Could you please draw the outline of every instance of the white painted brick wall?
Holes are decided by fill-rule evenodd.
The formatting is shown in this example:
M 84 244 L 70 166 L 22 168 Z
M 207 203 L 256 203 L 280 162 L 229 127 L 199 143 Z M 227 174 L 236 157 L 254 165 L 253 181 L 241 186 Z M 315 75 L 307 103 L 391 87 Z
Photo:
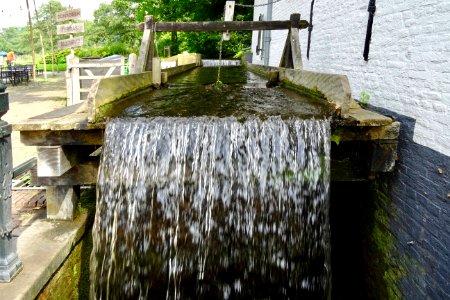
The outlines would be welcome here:
M 354 99 L 358 98 L 363 89 L 371 96 L 370 103 L 416 119 L 414 141 L 446 155 L 450 157 L 450 0 L 380 0 L 376 2 L 377 10 L 374 19 L 372 39 L 370 47 L 369 62 L 365 62 L 362 57 L 368 17 L 367 7 L 369 1 L 355 0 L 338 1 L 323 0 L 315 1 L 310 60 L 306 60 L 307 30 L 301 30 L 301 43 L 304 66 L 305 70 L 344 74 L 349 77 Z M 283 0 L 273 5 L 273 20 L 288 20 L 291 13 L 300 13 L 303 19 L 309 20 L 310 0 Z M 269 65 L 278 67 L 286 37 L 287 31 L 272 31 Z M 252 41 L 253 63 L 260 64 L 264 62 L 255 54 L 257 32 L 254 32 Z M 257 20 L 260 13 L 266 15 L 267 7 L 255 7 L 253 20 Z M 267 3 L 267 0 L 256 0 L 255 4 Z

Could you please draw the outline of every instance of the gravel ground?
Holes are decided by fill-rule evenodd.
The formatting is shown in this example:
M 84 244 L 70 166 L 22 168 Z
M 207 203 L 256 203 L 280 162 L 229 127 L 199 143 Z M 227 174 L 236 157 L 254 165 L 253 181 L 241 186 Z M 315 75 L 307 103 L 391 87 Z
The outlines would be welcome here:
M 32 117 L 66 106 L 65 72 L 61 72 L 53 75 L 49 74 L 46 82 L 44 80 L 43 75 L 39 75 L 36 81 L 32 81 L 15 86 L 9 85 L 6 91 L 9 95 L 9 104 L 10 108 L 7 114 L 2 117 L 3 120 L 11 124 Z M 23 145 L 20 141 L 20 133 L 13 131 L 12 136 L 13 166 L 15 167 L 31 158 L 36 156 L 36 147 Z

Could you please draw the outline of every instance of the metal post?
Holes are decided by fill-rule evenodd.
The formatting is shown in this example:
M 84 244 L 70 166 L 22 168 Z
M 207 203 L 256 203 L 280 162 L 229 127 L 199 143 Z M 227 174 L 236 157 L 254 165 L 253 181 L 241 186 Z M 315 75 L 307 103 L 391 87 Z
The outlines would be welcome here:
M 11 137 L 11 125 L 0 119 L 0 178 L 2 179 L 0 185 L 0 282 L 10 282 L 14 277 L 23 268 L 22 263 L 19 259 L 17 253 L 17 238 L 12 235 L 13 227 L 11 212 L 12 206 L 11 192 L 12 176 L 12 160 Z M 8 94 L 4 92 L 0 92 L 0 118 L 6 113 L 9 108 Z
M 270 62 L 270 54 L 271 34 L 271 30 L 265 30 L 263 33 L 263 38 L 264 44 L 263 48 L 264 66 L 268 66 Z M 267 21 L 272 21 L 272 16 L 273 0 L 268 0 L 267 7 Z

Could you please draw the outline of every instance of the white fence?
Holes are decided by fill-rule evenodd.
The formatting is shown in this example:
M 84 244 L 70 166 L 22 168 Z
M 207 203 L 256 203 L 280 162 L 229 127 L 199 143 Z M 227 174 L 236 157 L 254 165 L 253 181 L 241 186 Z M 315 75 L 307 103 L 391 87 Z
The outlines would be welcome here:
M 66 85 L 67 89 L 67 106 L 73 105 L 81 102 L 87 99 L 87 95 L 94 80 L 113 76 L 124 75 L 125 71 L 125 60 L 122 56 L 116 59 L 106 60 L 86 60 L 81 62 L 78 57 L 69 55 L 67 58 Z

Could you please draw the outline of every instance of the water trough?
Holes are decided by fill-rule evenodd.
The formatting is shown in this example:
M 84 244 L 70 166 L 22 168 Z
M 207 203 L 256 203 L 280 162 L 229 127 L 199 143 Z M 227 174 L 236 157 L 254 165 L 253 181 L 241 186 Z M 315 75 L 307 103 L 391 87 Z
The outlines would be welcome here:
M 80 185 L 95 184 L 103 179 L 97 177 L 99 166 L 99 149 L 104 145 L 105 129 L 108 120 L 123 113 L 141 97 L 144 90 L 148 90 L 154 81 L 152 71 L 142 73 L 98 80 L 92 87 L 86 102 L 26 120 L 13 126 L 14 130 L 20 131 L 22 142 L 27 145 L 38 146 L 38 165 L 33 179 L 36 184 L 48 186 L 47 195 L 48 206 L 47 213 L 48 218 L 70 220 L 75 217 Z M 246 63 L 245 68 L 265 77 L 268 86 L 283 86 L 302 94 L 306 94 L 328 108 L 326 119 L 332 120 L 328 132 L 339 147 L 329 142 L 321 142 L 331 148 L 328 159 L 331 163 L 331 171 L 325 172 L 334 180 L 366 180 L 378 172 L 390 172 L 395 164 L 396 152 L 396 142 L 399 131 L 399 123 L 392 119 L 364 109 L 353 99 L 347 77 L 343 75 L 326 74 L 286 68 L 267 68 Z M 243 119 L 238 117 L 230 121 L 227 116 L 221 116 L 219 111 L 219 115 L 212 119 L 213 123 L 218 121 L 216 128 L 233 127 L 247 137 L 252 132 L 264 131 L 266 121 L 273 122 L 271 114 L 265 116 L 254 125 L 246 114 Z M 329 287 L 328 281 L 320 281 L 329 277 L 330 271 L 322 269 L 320 273 L 297 282 L 300 293 L 280 286 L 276 295 L 307 295 L 304 291 L 318 291 L 327 296 Z M 178 74 L 200 66 L 199 56 L 194 54 L 192 63 L 165 70 L 168 81 Z M 240 292 L 242 281 L 233 280 L 222 286 L 218 294 L 231 296 L 233 292 Z M 156 118 L 147 130 L 151 131 L 168 126 L 182 130 L 185 126 L 182 119 L 174 119 L 173 124 L 164 125 Z M 192 210 L 198 209 L 198 213 L 230 215 L 224 207 L 208 210 L 208 204 L 183 209 Z M 177 271 L 176 265 L 169 277 L 168 284 L 175 288 L 173 298 L 187 295 L 177 288 L 177 275 L 186 274 Z M 319 248 L 324 251 L 314 263 L 327 261 L 327 235 Z M 100 274 L 100 285 L 92 291 L 99 295 L 108 290 L 109 281 L 104 282 Z M 200 284 L 196 287 L 202 291 L 207 291 L 202 295 L 217 295 L 215 287 Z M 123 282 L 129 288 L 125 290 L 131 292 L 123 296 L 136 296 L 133 286 L 137 281 Z M 202 120 L 192 126 L 201 131 L 208 132 Z M 283 173 L 283 181 L 293 177 L 294 172 Z M 197 245 L 193 238 L 192 247 L 196 245 L 207 252 L 210 248 L 201 244 Z M 221 267 L 237 261 L 226 262 L 218 255 Z M 313 235 L 328 230 L 318 227 L 312 231 Z M 202 256 L 198 256 L 199 261 L 184 261 L 188 264 L 201 264 Z M 279 268 L 284 270 L 285 264 L 281 258 L 277 262 Z M 181 261 L 172 257 L 170 261 L 171 266 Z M 148 270 L 144 269 L 139 273 L 149 277 Z M 301 276 L 303 270 L 297 268 L 295 274 Z M 285 123 L 282 116 L 278 121 L 283 127 Z M 268 135 L 270 141 L 275 141 L 277 137 Z M 160 248 L 164 253 L 174 248 Z M 206 223 L 199 223 L 200 228 L 208 227 Z M 319 210 L 328 210 L 325 203 Z M 173 207 L 165 212 L 176 213 Z M 178 150 L 172 145 L 168 152 Z M 157 94 L 159 90 L 151 91 L 149 95 Z M 192 193 L 197 193 L 201 188 L 194 188 Z M 254 259 L 253 253 L 248 253 L 250 260 Z M 206 232 L 198 229 L 198 234 L 202 235 Z M 185 140 L 180 140 L 176 145 L 182 145 Z M 263 202 L 257 205 L 263 207 L 268 204 Z M 168 235 L 178 232 L 167 230 Z M 221 244 L 219 238 L 212 242 Z M 221 123 L 222 117 L 229 121 Z M 190 157 L 189 164 L 196 160 Z M 140 178 L 145 181 L 150 175 Z M 196 273 L 195 278 L 204 278 Z M 98 237 L 107 241 L 109 237 Z M 206 137 L 210 140 L 215 133 Z M 188 130 L 183 133 L 190 137 Z M 96 253 L 101 256 L 103 249 Z M 286 125 L 296 129 L 296 125 Z M 288 273 L 280 273 L 281 278 Z M 249 209 L 242 205 L 241 210 Z M 96 226 L 102 227 L 99 220 Z M 172 224 L 170 228 L 179 228 Z M 244 243 L 237 239 L 235 243 Z M 113 213 L 105 210 L 104 214 Z M 183 218 L 190 218 L 183 213 Z M 266 238 L 261 234 L 261 241 Z M 162 292 L 157 290 L 155 296 Z M 118 136 L 124 140 L 126 136 Z M 110 147 L 104 151 L 112 151 Z M 138 247 L 146 247 L 143 243 Z M 105 160 L 102 167 L 106 168 Z M 303 173 L 303 179 L 308 177 Z M 244 144 L 247 139 L 242 138 Z M 282 157 L 288 155 L 281 153 Z M 263 172 L 255 169 L 257 173 Z M 308 246 L 313 248 L 318 245 Z M 122 276 L 118 273 L 114 276 Z M 257 190 L 262 188 L 258 185 Z

